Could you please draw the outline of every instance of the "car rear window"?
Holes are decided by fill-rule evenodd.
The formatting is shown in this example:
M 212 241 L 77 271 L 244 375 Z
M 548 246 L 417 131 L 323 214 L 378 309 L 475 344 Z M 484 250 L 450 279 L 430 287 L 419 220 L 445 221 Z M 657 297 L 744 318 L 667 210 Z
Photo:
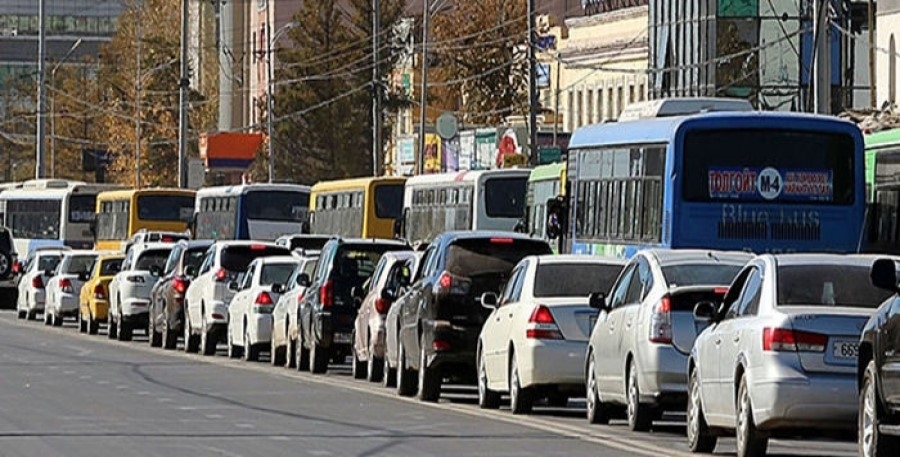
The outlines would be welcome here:
M 870 267 L 858 265 L 788 265 L 777 267 L 777 287 L 778 305 L 831 306 L 839 306 L 869 308 L 876 308 L 890 296 L 891 292 L 874 287 L 869 280 Z
M 267 245 L 251 246 L 244 245 L 242 246 L 228 246 L 223 249 L 221 255 L 221 265 L 227 270 L 234 272 L 240 272 L 245 271 L 252 260 L 260 257 L 264 257 L 280 255 L 290 255 L 290 251 L 286 247 L 280 246 L 271 246 Z
M 288 242 L 290 250 L 300 249 L 309 250 L 321 250 L 330 239 L 330 237 L 325 236 L 321 237 L 311 236 L 304 236 L 302 237 L 297 237 L 291 238 Z
M 167 249 L 165 250 L 148 250 L 141 253 L 135 264 L 134 270 L 146 271 L 151 269 L 151 267 L 155 266 L 162 269 L 166 262 L 171 251 Z
M 586 297 L 593 292 L 607 292 L 622 270 L 622 266 L 617 265 L 581 263 L 564 264 L 562 263 L 542 264 L 538 266 L 535 276 L 534 297 Z
M 57 266 L 61 260 L 61 255 L 45 255 L 38 258 L 38 270 L 41 271 L 54 270 Z
M 187 250 L 184 255 L 183 262 L 183 268 L 191 266 L 195 268 L 195 270 L 199 268 L 204 258 L 207 251 L 207 247 L 201 247 Z
M 283 285 L 287 283 L 296 266 L 295 264 L 267 264 L 262 266 L 262 269 L 260 277 L 260 284 L 263 285 L 282 284 Z
M 65 274 L 76 274 L 90 271 L 96 259 L 96 256 L 73 256 L 69 261 Z
M 744 264 L 739 265 L 718 263 L 694 263 L 692 264 L 681 264 L 665 266 L 661 268 L 664 276 L 669 287 L 695 286 L 698 285 L 727 285 L 731 283 Z
M 385 252 L 401 250 L 407 249 L 402 246 L 373 244 L 369 245 L 354 245 L 346 244 L 339 248 L 336 258 L 335 268 L 338 275 L 344 277 L 356 277 L 363 281 L 369 278 L 374 272 L 376 266 Z
M 474 277 L 484 274 L 509 272 L 525 256 L 550 254 L 552 251 L 546 242 L 534 240 L 526 240 L 510 238 L 476 238 L 474 239 L 461 239 L 456 241 L 449 247 L 447 255 L 447 270 L 454 275 Z
M 121 266 L 124 259 L 118 258 L 116 259 L 107 259 L 101 263 L 101 267 L 100 276 L 111 276 L 117 274 L 121 270 Z

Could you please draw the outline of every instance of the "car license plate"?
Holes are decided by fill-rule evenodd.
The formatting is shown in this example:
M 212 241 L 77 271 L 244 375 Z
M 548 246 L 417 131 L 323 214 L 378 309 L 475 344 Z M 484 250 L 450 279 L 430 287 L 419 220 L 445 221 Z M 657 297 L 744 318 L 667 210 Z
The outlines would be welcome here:
M 847 359 L 853 359 L 858 357 L 859 342 L 855 341 L 835 341 L 833 344 L 832 354 L 834 358 Z
M 351 335 L 347 333 L 335 333 L 334 336 L 333 341 L 336 343 L 350 343 L 351 341 Z

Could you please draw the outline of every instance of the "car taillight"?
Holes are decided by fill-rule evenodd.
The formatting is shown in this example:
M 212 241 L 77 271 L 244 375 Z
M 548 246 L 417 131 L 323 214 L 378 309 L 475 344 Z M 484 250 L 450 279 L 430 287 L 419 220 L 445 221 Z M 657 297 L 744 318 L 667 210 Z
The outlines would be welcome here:
M 376 311 L 380 314 L 384 314 L 388 312 L 391 302 L 381 297 L 377 297 L 375 301 L 375 307 Z
M 493 244 L 513 244 L 514 242 L 515 241 L 511 238 L 501 237 L 493 237 L 488 241 Z
M 437 284 L 438 288 L 437 292 L 439 293 L 465 295 L 469 292 L 470 283 L 463 278 L 457 277 L 446 271 L 443 271 L 439 277 Z
M 824 352 L 827 344 L 828 336 L 826 335 L 789 329 L 777 328 L 765 328 L 763 332 L 763 349 L 766 351 L 784 351 L 807 352 Z
M 99 284 L 94 287 L 93 294 L 94 292 L 94 298 L 98 300 L 104 300 L 107 298 L 106 295 L 105 287 Z
M 174 238 L 169 236 L 165 236 L 161 238 L 161 241 L 164 242 L 168 243 L 170 242 L 174 242 Z
M 254 251 L 258 251 L 265 250 L 266 248 L 266 246 L 262 244 L 251 244 L 250 249 Z
M 184 294 L 188 286 L 188 281 L 181 277 L 177 277 L 173 279 L 172 287 L 175 292 L 179 294 Z
M 255 305 L 260 306 L 269 306 L 273 304 L 273 301 L 271 297 L 267 292 L 263 291 L 258 294 L 255 300 Z
M 671 300 L 669 296 L 664 296 L 655 306 L 650 321 L 650 330 L 649 341 L 655 343 L 672 344 L 671 307 Z
M 433 350 L 438 351 L 445 351 L 450 349 L 451 347 L 450 343 L 446 341 L 440 340 L 434 340 L 432 344 L 432 346 Z
M 562 334 L 550 310 L 545 305 L 539 305 L 534 309 L 529 318 L 526 328 L 526 338 L 531 339 L 553 339 L 555 340 L 564 339 Z
M 38 275 L 32 278 L 32 287 L 36 289 L 43 289 L 44 285 L 42 279 L 40 275 Z
M 17 274 L 21 272 L 21 263 L 17 262 L 14 262 L 12 266 L 12 272 L 13 274 Z
M 62 292 L 69 293 L 74 293 L 74 288 L 70 280 L 65 278 L 64 278 L 59 281 L 59 285 Z
M 328 307 L 332 306 L 334 301 L 333 290 L 333 281 L 329 279 L 321 286 L 319 291 L 320 299 L 321 303 L 323 307 Z
M 215 273 L 214 276 L 214 280 L 217 282 L 224 282 L 228 277 L 228 272 L 224 269 L 219 268 Z

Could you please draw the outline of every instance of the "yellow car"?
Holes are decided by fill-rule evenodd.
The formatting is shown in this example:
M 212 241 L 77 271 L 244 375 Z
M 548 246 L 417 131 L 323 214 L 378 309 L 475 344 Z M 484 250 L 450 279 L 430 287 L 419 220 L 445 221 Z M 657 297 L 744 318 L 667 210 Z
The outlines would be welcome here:
M 83 333 L 97 334 L 100 322 L 106 321 L 109 307 L 108 294 L 108 284 L 120 270 L 125 256 L 120 253 L 106 253 L 100 255 L 94 265 L 91 272 L 81 279 L 85 281 L 80 293 L 79 329 Z

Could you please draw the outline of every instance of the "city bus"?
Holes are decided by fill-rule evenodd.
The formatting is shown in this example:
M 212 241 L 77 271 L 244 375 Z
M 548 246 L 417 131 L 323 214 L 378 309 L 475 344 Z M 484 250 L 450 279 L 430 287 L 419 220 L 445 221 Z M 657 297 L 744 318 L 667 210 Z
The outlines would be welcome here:
M 393 238 L 395 231 L 395 223 L 401 217 L 403 209 L 403 191 L 406 177 L 369 177 L 319 182 L 311 188 L 310 215 L 311 232 L 315 234 L 334 235 L 351 238 L 357 237 L 368 238 Z
M 537 236 L 547 240 L 552 240 L 547 231 L 548 201 L 557 197 L 566 195 L 566 163 L 554 163 L 535 167 L 531 172 L 528 179 L 526 192 L 525 225 L 525 231 L 533 236 Z
M 866 193 L 869 204 L 867 219 L 869 226 L 869 251 L 900 254 L 900 214 L 897 209 L 900 205 L 900 129 L 891 129 L 865 135 L 866 185 Z
M 700 248 L 762 252 L 858 252 L 863 242 L 866 197 L 863 135 L 855 124 L 829 116 L 764 112 L 717 112 L 593 125 L 580 128 L 572 136 L 569 149 L 567 178 L 571 189 L 568 248 L 573 252 L 628 257 L 642 247 Z
M 310 196 L 310 186 L 288 184 L 254 183 L 250 184 L 204 188 L 197 191 L 192 233 L 194 239 L 235 240 L 258 240 L 273 241 L 282 235 L 301 233 L 307 230 Z
M 123 250 L 128 240 L 136 233 L 141 230 L 151 231 L 182 232 L 186 231 L 194 213 L 195 191 L 186 189 L 172 188 L 143 188 L 103 192 L 97 195 L 95 208 L 96 220 L 94 225 L 95 249 L 101 250 L 118 251 Z
M 444 231 L 459 230 L 485 230 L 514 231 L 518 225 L 523 223 L 527 182 L 530 174 L 530 169 L 509 168 L 503 169 L 454 172 L 450 173 L 418 175 L 407 180 L 404 195 L 404 216 L 400 234 L 411 242 L 427 242 Z
M 21 258 L 25 258 L 32 249 L 41 246 L 69 246 L 76 249 L 90 248 L 94 242 L 91 229 L 97 195 L 101 192 L 122 187 L 108 184 L 91 184 L 83 182 L 58 179 L 42 179 L 27 181 L 16 187 L 5 190 L 0 194 L 0 206 L 4 223 L 12 232 L 17 253 Z

